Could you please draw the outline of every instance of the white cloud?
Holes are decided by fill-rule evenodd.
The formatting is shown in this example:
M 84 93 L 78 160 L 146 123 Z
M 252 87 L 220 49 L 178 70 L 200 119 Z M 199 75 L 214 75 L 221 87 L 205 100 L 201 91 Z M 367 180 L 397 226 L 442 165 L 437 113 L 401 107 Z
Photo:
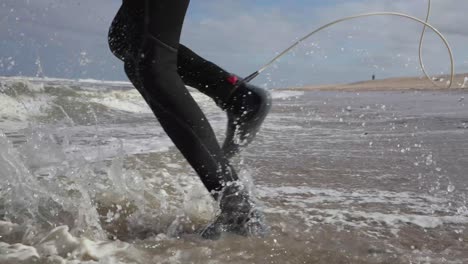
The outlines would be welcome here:
M 184 30 L 183 42 L 203 55 L 225 67 L 241 74 L 247 74 L 256 69 L 298 38 L 322 24 L 343 16 L 373 11 L 395 11 L 408 13 L 423 18 L 427 1 L 379 1 L 371 0 L 339 1 L 334 5 L 322 6 L 292 4 L 286 9 L 281 9 L 280 4 L 288 3 L 279 1 L 270 3 L 268 7 L 254 4 L 250 1 L 229 0 L 192 1 Z M 262 76 L 260 82 L 266 82 L 268 78 L 278 85 L 291 85 L 311 83 L 346 82 L 367 78 L 377 66 L 378 76 L 412 75 L 417 74 L 417 47 L 421 26 L 412 22 L 397 18 L 384 17 L 358 20 L 335 27 L 314 37 L 296 51 L 296 56 L 290 55 L 279 63 L 270 72 L 271 76 Z M 106 38 L 107 28 L 121 1 L 103 0 L 82 0 L 75 2 L 52 0 L 4 0 L 0 12 L 3 19 L 0 25 L 0 35 L 9 37 L 2 42 L 19 43 L 30 49 L 30 41 L 51 46 L 61 44 L 63 61 L 77 60 L 81 51 L 87 51 L 90 56 L 98 56 L 87 67 L 100 69 L 98 78 L 123 78 L 121 71 L 115 74 L 115 68 L 107 69 L 102 65 L 117 65 L 107 49 Z M 468 7 L 468 0 L 434 0 L 431 23 L 445 33 L 453 45 L 460 71 L 468 71 L 468 55 L 465 47 L 468 39 L 468 19 L 464 14 Z M 447 56 L 442 43 L 429 33 L 425 43 L 425 59 L 432 72 L 448 71 Z M 0 57 L 10 56 L 11 51 L 3 48 L 6 44 L 0 50 Z M 42 56 L 54 56 L 49 48 Z M 69 71 L 73 72 L 75 68 L 71 67 Z M 16 56 L 22 56 L 20 51 Z
M 221 63 L 245 74 L 259 66 L 273 56 L 275 51 L 281 50 L 312 29 L 338 18 L 355 14 L 376 11 L 388 11 L 403 12 L 424 19 L 427 1 L 409 1 L 405 0 L 387 1 L 364 0 L 362 1 L 343 1 L 337 5 L 316 8 L 306 7 L 300 13 L 300 17 L 275 8 L 265 9 L 251 9 L 244 5 L 230 1 L 223 1 L 213 6 L 211 12 L 217 15 L 188 24 L 184 40 L 195 47 L 195 49 Z M 314 50 L 314 56 L 303 57 L 311 48 L 298 48 L 295 57 L 290 57 L 276 65 L 280 68 L 274 71 L 272 79 L 280 83 L 279 79 L 289 79 L 283 83 L 289 84 L 338 82 L 343 81 L 353 81 L 370 76 L 370 71 L 378 71 L 379 76 L 395 76 L 420 74 L 417 58 L 417 46 L 422 26 L 409 20 L 395 17 L 373 17 L 353 21 L 339 25 L 315 36 L 305 44 L 319 43 L 321 48 Z M 456 0 L 435 0 L 433 4 L 431 23 L 443 31 L 452 43 L 460 71 L 467 71 L 465 44 L 468 36 L 467 19 L 464 10 L 468 10 L 468 1 Z M 434 34 L 428 33 L 424 48 L 425 60 L 432 73 L 449 72 L 448 56 L 443 44 Z M 341 48 L 346 48 L 340 53 Z

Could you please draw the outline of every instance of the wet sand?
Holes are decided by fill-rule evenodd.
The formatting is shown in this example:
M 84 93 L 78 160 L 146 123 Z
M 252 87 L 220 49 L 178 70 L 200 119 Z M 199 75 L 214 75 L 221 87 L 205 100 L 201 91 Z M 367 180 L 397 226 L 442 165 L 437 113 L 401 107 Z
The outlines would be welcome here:
M 447 91 L 447 85 L 449 84 L 450 76 L 446 75 L 442 75 L 444 76 L 432 77 L 435 85 L 425 77 L 407 77 L 383 79 L 377 79 L 373 81 L 366 81 L 344 84 L 336 84 L 322 85 L 298 87 L 292 87 L 284 90 L 309 91 L 315 91 L 319 90 L 326 91 L 402 91 L 409 90 L 432 91 Z M 450 90 L 468 89 L 468 73 L 463 74 L 456 74 Z

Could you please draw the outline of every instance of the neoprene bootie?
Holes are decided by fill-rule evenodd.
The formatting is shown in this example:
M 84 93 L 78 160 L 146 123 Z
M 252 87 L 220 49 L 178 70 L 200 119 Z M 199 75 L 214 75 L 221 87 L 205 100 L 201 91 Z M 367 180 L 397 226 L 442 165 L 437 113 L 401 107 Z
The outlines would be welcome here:
M 222 192 L 219 199 L 220 205 L 220 213 L 213 222 L 204 229 L 201 235 L 206 239 L 219 239 L 222 233 L 225 232 L 231 233 L 243 236 L 249 236 L 262 237 L 266 235 L 268 231 L 263 214 L 254 203 L 243 186 L 236 183 L 234 183 L 229 186 L 225 187 Z
M 230 158 L 240 152 L 241 148 L 245 147 L 253 141 L 271 108 L 272 100 L 269 92 L 265 90 L 240 80 L 237 84 L 235 90 L 228 101 L 222 107 L 227 112 L 228 120 L 226 135 L 222 148 L 226 156 Z

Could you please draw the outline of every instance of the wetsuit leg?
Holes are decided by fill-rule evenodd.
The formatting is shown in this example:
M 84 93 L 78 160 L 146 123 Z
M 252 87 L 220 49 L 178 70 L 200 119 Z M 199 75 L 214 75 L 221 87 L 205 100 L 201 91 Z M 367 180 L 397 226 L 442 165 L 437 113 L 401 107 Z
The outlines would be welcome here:
M 142 1 L 126 0 L 125 3 L 136 2 L 145 2 L 146 6 L 144 10 L 146 18 L 147 35 L 143 37 L 136 37 L 144 43 L 136 57 L 134 49 L 118 52 L 113 47 L 114 53 L 119 53 L 125 62 L 125 68 L 130 80 L 132 81 L 148 103 L 164 129 L 175 144 L 200 177 L 204 184 L 211 193 L 219 192 L 229 182 L 237 181 L 238 177 L 220 147 L 213 131 L 205 116 L 186 88 L 177 71 L 177 59 L 180 35 L 186 10 L 190 0 L 154 0 Z M 131 45 L 135 48 L 137 44 L 132 41 Z M 129 4 L 130 10 L 133 4 Z
M 179 44 L 177 61 L 178 67 L 178 72 L 185 84 L 195 88 L 212 98 L 220 108 L 227 112 L 228 121 L 225 139 L 222 148 L 224 153 L 230 158 L 239 152 L 241 148 L 246 146 L 252 142 L 260 128 L 271 106 L 271 98 L 265 90 L 243 82 L 238 82 L 238 78 L 215 64 L 203 58 L 185 46 Z M 130 59 L 139 57 L 138 50 L 143 40 L 145 24 L 144 17 L 144 1 L 133 1 L 125 0 L 110 29 L 109 43 L 114 54 L 128 64 Z M 136 67 L 126 66 L 127 75 L 132 76 L 136 75 Z
M 229 100 L 235 87 L 237 79 L 233 74 L 226 71 L 214 63 L 203 58 L 182 44 L 178 44 L 178 72 L 185 84 L 196 89 L 212 98 L 220 107 L 225 108 L 226 104 Z M 136 57 L 139 49 L 143 40 L 144 30 L 144 0 L 125 0 L 114 20 L 109 33 L 109 42 L 112 52 L 119 58 L 124 61 L 128 61 L 132 57 Z
M 145 99 L 152 109 L 162 126 L 195 170 L 207 188 L 220 203 L 221 213 L 202 233 L 202 237 L 214 239 L 220 236 L 221 232 L 226 231 L 243 235 L 264 235 L 267 229 L 263 222 L 262 214 L 256 208 L 248 193 L 242 185 L 236 182 L 238 178 L 226 157 L 226 152 L 222 151 L 208 122 L 200 109 L 188 92 L 178 72 L 183 72 L 188 76 L 185 80 L 217 100 L 225 98 L 224 91 L 219 94 L 216 89 L 228 74 L 222 71 L 215 65 L 202 59 L 194 53 L 178 44 L 184 16 L 189 0 L 125 0 L 122 8 L 114 21 L 109 34 L 109 44 L 114 54 L 125 62 L 125 70 L 129 78 Z M 181 64 L 185 71 L 177 67 L 181 50 L 187 62 Z M 141 28 L 147 25 L 147 35 Z M 146 4 L 145 8 L 141 7 L 142 2 Z M 197 81 L 200 76 L 203 80 Z
M 181 44 L 179 48 L 178 65 L 179 73 L 186 85 L 193 87 L 210 97 L 222 108 L 225 109 L 235 89 L 238 79 L 235 75 L 226 71 L 212 62 L 205 59 L 197 54 L 187 47 Z

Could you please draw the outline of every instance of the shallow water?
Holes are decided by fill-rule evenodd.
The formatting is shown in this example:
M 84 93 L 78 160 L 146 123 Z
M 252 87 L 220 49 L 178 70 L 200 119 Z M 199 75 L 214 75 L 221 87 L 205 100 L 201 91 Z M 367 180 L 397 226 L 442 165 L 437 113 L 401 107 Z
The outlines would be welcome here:
M 219 241 L 205 241 L 196 234 L 215 216 L 216 207 L 194 173 L 174 148 L 138 94 L 125 84 L 86 81 L 14 79 L 2 78 L 0 102 L 8 106 L 0 110 L 0 180 L 0 263 L 148 263 L 468 263 L 468 210 L 467 206 L 468 118 L 467 92 L 297 92 L 275 91 L 273 110 L 256 142 L 234 161 L 262 205 L 271 228 L 271 235 L 265 238 L 246 238 L 227 234 Z M 206 112 L 221 140 L 226 120 L 213 103 L 201 94 L 193 93 Z

